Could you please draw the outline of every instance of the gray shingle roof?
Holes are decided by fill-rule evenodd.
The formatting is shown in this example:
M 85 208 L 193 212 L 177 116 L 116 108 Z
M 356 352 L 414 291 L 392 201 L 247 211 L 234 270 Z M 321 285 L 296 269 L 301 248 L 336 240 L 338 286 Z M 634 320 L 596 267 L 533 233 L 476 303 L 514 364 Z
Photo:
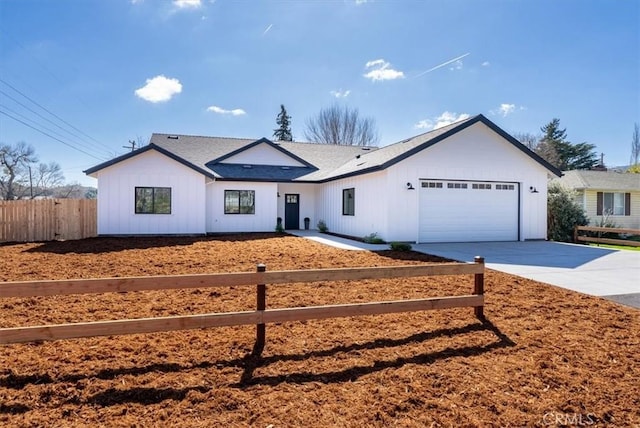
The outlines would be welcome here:
M 249 139 L 161 134 L 153 134 L 149 145 L 138 150 L 86 170 L 85 173 L 90 174 L 148 150 L 155 149 L 176 160 L 210 177 L 221 179 L 267 180 L 276 181 L 308 181 L 321 182 L 384 169 L 480 121 L 555 174 L 560 176 L 560 172 L 483 116 L 478 115 L 449 125 L 381 148 L 293 142 L 272 142 L 266 139 Z M 307 165 L 303 169 L 287 170 L 272 166 L 268 168 L 262 166 L 251 169 L 223 162 L 229 155 L 261 142 L 269 144 Z M 248 172 L 244 177 L 242 171 Z
M 640 174 L 621 173 L 609 171 L 573 170 L 564 172 L 562 177 L 554 179 L 553 182 L 556 182 L 567 188 L 579 190 L 587 189 L 592 190 L 609 190 L 632 191 L 640 191 Z

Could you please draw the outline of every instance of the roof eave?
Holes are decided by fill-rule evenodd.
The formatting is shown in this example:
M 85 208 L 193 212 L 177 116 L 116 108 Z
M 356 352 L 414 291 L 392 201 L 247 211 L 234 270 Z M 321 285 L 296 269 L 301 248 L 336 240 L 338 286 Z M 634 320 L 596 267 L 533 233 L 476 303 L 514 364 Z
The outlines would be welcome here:
M 152 143 L 139 149 L 113 159 L 83 171 L 86 174 L 96 178 L 94 174 L 101 170 L 146 152 L 150 150 L 154 150 L 196 171 L 204 175 L 209 178 L 215 179 L 219 179 L 220 177 L 213 173 L 197 166 L 181 157 L 163 148 Z

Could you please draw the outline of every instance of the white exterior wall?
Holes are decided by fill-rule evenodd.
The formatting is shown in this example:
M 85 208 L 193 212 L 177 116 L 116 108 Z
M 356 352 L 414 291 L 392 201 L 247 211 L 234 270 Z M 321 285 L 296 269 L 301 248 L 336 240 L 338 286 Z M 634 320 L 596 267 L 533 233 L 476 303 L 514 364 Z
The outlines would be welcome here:
M 268 165 L 299 167 L 306 166 L 302 163 L 297 161 L 286 154 L 277 150 L 266 144 L 260 144 L 245 150 L 229 158 L 225 159 L 223 163 L 238 164 Z
M 205 215 L 204 211 L 205 191 L 205 176 L 153 150 L 151 150 L 134 157 L 103 169 L 97 173 L 98 185 L 98 235 L 178 234 L 205 234 Z M 135 187 L 171 187 L 171 214 L 135 214 Z
M 520 150 L 481 123 L 477 123 L 446 139 L 388 168 L 387 205 L 379 205 L 386 208 L 389 224 L 389 236 L 383 237 L 388 240 L 409 241 L 416 241 L 418 237 L 418 217 L 419 179 L 469 180 L 486 181 L 515 182 L 520 184 L 520 240 L 546 239 L 546 210 L 547 170 Z M 406 190 L 406 182 L 412 183 L 416 190 Z M 533 193 L 529 190 L 532 185 L 539 193 Z
M 383 171 L 359 176 L 351 177 L 322 184 L 316 193 L 316 220 L 313 225 L 317 224 L 317 220 L 324 220 L 330 232 L 357 237 L 363 237 L 372 233 L 376 233 L 383 239 L 388 240 L 392 239 L 388 235 L 388 215 L 389 195 L 394 192 L 388 190 L 387 173 Z M 342 191 L 349 188 L 355 188 L 355 216 L 342 215 Z
M 285 222 L 285 194 L 299 194 L 300 212 L 300 223 L 299 228 L 304 230 L 304 218 L 307 217 L 310 219 L 310 229 L 316 229 L 318 218 L 316 218 L 316 192 L 317 184 L 312 184 L 278 183 L 278 192 L 281 196 L 277 198 L 277 217 L 282 217 L 284 226 Z
M 614 223 L 618 227 L 625 228 L 640 229 L 640 192 L 618 191 L 606 190 L 607 193 L 631 193 L 631 201 L 630 216 L 618 215 L 610 215 L 607 220 Z M 602 216 L 597 216 L 597 190 L 586 190 L 584 193 L 584 199 L 585 203 L 584 208 L 589 220 L 591 226 L 599 225 L 602 220 Z
M 207 210 L 206 228 L 207 232 L 217 233 L 224 232 L 273 232 L 276 226 L 278 214 L 277 201 L 277 183 L 242 182 L 236 181 L 213 181 L 207 185 L 206 193 L 207 199 Z M 224 190 L 255 190 L 255 214 L 224 214 L 224 194 Z

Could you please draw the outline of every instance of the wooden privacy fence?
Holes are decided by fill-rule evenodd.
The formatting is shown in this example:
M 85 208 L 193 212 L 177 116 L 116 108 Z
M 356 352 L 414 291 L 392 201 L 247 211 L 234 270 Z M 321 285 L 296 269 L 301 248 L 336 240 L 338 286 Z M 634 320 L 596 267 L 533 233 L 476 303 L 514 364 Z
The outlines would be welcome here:
M 88 199 L 43 199 L 35 200 L 0 201 L 0 242 L 27 242 L 78 239 L 97 236 L 97 201 Z
M 374 267 L 266 272 L 265 265 L 258 265 L 256 273 L 241 273 L 90 279 L 16 282 L 0 283 L 0 298 L 68 295 L 73 294 L 146 291 L 156 290 L 255 285 L 257 298 L 256 311 L 216 313 L 137 319 L 131 319 L 36 326 L 0 328 L 0 344 L 131 334 L 206 328 L 223 326 L 256 325 L 257 335 L 254 352 L 260 353 L 265 345 L 265 324 L 270 323 L 406 312 L 463 307 L 474 307 L 475 316 L 483 320 L 484 292 L 484 258 L 476 257 L 473 263 L 454 263 L 384 267 Z M 305 307 L 266 309 L 266 284 L 272 285 L 326 281 L 356 280 L 463 274 L 474 274 L 473 294 L 419 299 Z
M 610 233 L 619 234 L 624 234 L 640 236 L 640 229 L 630 229 L 612 228 L 602 227 L 580 226 L 576 226 L 574 230 L 574 243 L 583 242 L 589 242 L 609 244 L 617 245 L 636 246 L 636 247 L 640 246 L 640 242 L 631 240 L 610 238 L 602 238 L 602 234 Z M 581 235 L 580 232 L 597 232 L 598 236 Z

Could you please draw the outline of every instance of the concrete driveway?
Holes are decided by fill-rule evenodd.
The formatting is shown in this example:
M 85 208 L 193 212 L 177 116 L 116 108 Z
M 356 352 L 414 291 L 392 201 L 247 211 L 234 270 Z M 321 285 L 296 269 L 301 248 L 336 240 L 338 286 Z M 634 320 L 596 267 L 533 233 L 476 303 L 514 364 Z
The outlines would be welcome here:
M 605 297 L 623 304 L 640 308 L 640 252 L 636 251 L 617 250 L 563 243 L 540 241 L 521 242 L 449 243 L 427 244 L 412 244 L 413 250 L 460 261 L 472 261 L 475 256 L 483 256 L 488 268 L 512 274 L 587 294 Z M 293 234 L 328 245 L 351 250 L 378 250 L 389 249 L 388 245 L 374 245 L 318 233 L 317 231 L 297 231 Z
M 602 296 L 621 303 L 640 308 L 640 251 L 615 250 L 604 248 L 555 242 L 537 241 L 521 242 L 415 244 L 413 250 L 461 261 L 471 261 L 475 255 L 483 256 L 487 267 L 497 270 L 591 295 Z

